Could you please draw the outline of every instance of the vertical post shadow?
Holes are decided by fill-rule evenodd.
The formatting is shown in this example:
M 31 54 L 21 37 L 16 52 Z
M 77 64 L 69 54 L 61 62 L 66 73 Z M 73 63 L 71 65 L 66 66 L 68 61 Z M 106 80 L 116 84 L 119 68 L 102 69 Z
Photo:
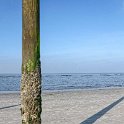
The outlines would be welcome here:
M 88 118 L 79 124 L 92 124 L 98 119 L 104 115 L 104 114 L 110 110 L 119 103 L 123 100 L 124 100 L 124 96 L 122 97 L 108 106 L 103 109 L 95 114 Z

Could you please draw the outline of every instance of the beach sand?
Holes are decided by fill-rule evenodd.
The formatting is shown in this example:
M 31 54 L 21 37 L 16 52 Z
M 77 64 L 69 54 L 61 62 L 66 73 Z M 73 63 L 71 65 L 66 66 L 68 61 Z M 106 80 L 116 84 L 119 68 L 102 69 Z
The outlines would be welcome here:
M 48 92 L 43 92 L 42 94 L 43 106 L 42 104 L 43 109 L 42 116 L 42 124 L 124 124 L 124 89 L 122 88 L 117 88 L 115 89 L 105 89 L 85 90 L 64 91 Z M 0 93 L 0 124 L 21 124 L 20 107 L 20 98 L 19 93 L 9 93 L 5 92 L 7 93 Z

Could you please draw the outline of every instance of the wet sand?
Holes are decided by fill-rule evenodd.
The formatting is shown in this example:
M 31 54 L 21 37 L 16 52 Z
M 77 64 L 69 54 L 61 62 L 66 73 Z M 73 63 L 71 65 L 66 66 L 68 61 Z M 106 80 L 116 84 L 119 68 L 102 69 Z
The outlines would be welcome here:
M 43 92 L 42 94 L 43 106 L 42 104 L 43 109 L 42 116 L 42 124 L 123 124 L 124 122 L 124 88 L 117 88 L 115 89 L 105 89 L 85 90 L 64 91 L 48 92 Z M 5 93 L 0 93 L 0 124 L 21 124 L 20 107 L 20 98 L 19 93 L 11 93 L 3 92 Z

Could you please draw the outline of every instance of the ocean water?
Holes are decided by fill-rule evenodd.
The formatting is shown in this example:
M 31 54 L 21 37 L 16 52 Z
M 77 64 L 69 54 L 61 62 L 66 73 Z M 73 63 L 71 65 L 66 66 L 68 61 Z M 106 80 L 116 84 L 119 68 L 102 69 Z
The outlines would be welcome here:
M 60 74 L 61 73 L 57 74 L 43 74 L 42 77 L 42 90 L 60 90 L 77 89 L 82 89 L 95 88 L 99 88 L 116 87 L 124 87 L 124 73 L 91 73 L 73 74 L 69 73 L 63 74 L 65 73 Z M 0 91 L 19 91 L 20 89 L 20 83 L 21 75 L 17 74 L 0 74 Z

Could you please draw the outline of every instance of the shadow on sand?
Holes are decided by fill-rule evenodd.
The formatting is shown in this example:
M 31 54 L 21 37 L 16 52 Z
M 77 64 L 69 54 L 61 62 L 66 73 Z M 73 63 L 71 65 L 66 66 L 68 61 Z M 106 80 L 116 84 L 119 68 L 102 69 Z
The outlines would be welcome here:
M 98 119 L 104 115 L 104 114 L 110 110 L 119 103 L 123 100 L 124 100 L 124 97 L 121 97 L 121 98 L 111 104 L 100 111 L 88 118 L 79 124 L 92 124 Z
M 18 105 L 14 105 L 3 107 L 0 108 L 0 110 L 10 108 L 15 107 L 20 105 L 19 103 Z

